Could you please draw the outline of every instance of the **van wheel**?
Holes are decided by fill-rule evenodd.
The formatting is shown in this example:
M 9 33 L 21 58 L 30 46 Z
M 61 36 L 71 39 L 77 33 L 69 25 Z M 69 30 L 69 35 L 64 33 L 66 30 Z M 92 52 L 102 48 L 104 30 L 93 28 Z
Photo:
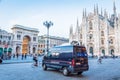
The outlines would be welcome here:
M 44 63 L 42 67 L 43 67 L 43 70 L 47 70 L 47 67 Z
M 78 72 L 77 75 L 80 75 L 84 72 Z
M 69 74 L 69 72 L 67 68 L 65 66 L 63 69 L 63 75 L 68 76 Z

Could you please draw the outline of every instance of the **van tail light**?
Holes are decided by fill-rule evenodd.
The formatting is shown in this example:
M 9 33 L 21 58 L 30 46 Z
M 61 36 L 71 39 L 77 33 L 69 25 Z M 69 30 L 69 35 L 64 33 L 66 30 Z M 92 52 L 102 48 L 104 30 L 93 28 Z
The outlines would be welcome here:
M 72 59 L 71 67 L 72 65 L 74 68 L 75 64 L 75 61 L 76 60 Z

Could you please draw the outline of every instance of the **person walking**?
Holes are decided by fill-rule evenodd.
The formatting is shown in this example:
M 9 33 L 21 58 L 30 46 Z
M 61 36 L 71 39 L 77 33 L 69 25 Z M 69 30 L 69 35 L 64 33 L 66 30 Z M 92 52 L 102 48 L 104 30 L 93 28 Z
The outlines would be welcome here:
M 102 58 L 100 53 L 98 56 L 98 61 L 97 62 L 101 64 L 102 62 Z
M 25 60 L 27 57 L 27 53 L 25 53 L 24 57 L 25 55 Z
M 35 62 L 34 66 L 38 66 L 38 58 L 37 54 L 34 54 L 33 57 L 33 61 Z
M 24 54 L 22 54 L 22 61 L 24 57 Z
M 16 56 L 18 60 L 19 55 L 18 52 L 16 55 Z
M 0 65 L 2 62 L 2 60 L 0 56 Z

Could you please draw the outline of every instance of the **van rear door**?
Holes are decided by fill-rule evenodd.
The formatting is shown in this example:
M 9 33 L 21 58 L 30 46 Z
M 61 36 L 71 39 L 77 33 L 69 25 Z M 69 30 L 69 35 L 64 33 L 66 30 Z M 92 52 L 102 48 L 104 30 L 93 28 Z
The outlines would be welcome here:
M 74 51 L 75 59 L 75 64 L 76 68 L 77 66 L 81 67 L 79 66 L 84 67 L 88 66 L 88 56 L 86 50 L 86 48 L 82 46 L 74 46 L 74 50 L 72 51 Z

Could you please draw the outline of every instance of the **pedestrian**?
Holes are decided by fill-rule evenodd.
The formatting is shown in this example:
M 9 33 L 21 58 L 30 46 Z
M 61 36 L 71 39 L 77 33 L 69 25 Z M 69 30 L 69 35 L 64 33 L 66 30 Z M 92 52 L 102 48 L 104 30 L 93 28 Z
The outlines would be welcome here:
M 23 61 L 24 54 L 22 52 L 22 59 Z
M 16 56 L 18 60 L 19 55 L 18 52 L 16 55 Z
M 13 54 L 13 58 L 15 58 L 15 54 Z
M 27 57 L 27 53 L 25 53 L 25 60 Z
M 101 53 L 100 55 L 99 53 L 97 62 L 101 64 L 102 62 Z
M 2 62 L 2 60 L 0 56 L 0 65 Z
M 34 54 L 33 57 L 33 61 L 35 62 L 34 66 L 38 66 L 38 58 L 37 54 Z

